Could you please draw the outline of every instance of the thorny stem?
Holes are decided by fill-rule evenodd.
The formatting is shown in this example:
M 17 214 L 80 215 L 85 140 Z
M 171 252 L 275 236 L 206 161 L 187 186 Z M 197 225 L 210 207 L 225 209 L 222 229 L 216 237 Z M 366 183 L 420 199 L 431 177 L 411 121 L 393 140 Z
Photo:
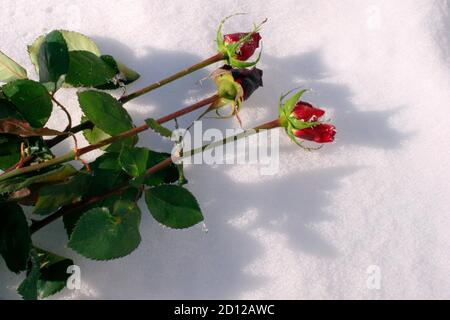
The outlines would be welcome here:
M 125 182 L 101 195 L 92 197 L 83 201 L 70 206 L 64 207 L 40 221 L 33 222 L 30 228 L 30 233 L 33 234 L 61 217 L 69 215 L 107 198 L 114 195 L 121 194 L 132 186 L 127 182 Z M 214 142 L 197 149 L 186 152 L 190 157 L 197 153 L 202 152 L 206 149 L 212 148 L 232 142 L 249 136 L 257 133 L 263 130 L 268 130 L 280 127 L 279 119 L 261 125 L 237 135 L 230 137 L 218 142 Z M 173 162 L 172 158 L 169 157 L 147 170 L 144 175 L 148 176 L 170 166 Z M 186 155 L 182 156 L 186 158 Z
M 4 174 L 0 176 L 0 181 L 3 181 L 13 177 L 36 171 L 56 165 L 70 161 L 75 159 L 75 153 L 74 151 L 70 151 L 64 155 L 41 163 L 26 167 L 24 167 L 5 173 Z
M 128 184 L 123 184 L 101 195 L 93 197 L 85 201 L 74 204 L 68 207 L 63 207 L 55 213 L 48 216 L 42 220 L 33 222 L 30 227 L 30 233 L 32 234 L 36 232 L 52 222 L 56 220 L 64 215 L 68 215 L 75 212 L 78 210 L 85 208 L 92 204 L 94 204 L 116 194 L 120 194 L 124 191 Z
M 130 101 L 154 90 L 172 82 L 182 77 L 199 70 L 207 66 L 225 59 L 225 55 L 223 53 L 219 53 L 201 62 L 183 70 L 165 79 L 159 81 L 130 94 L 122 96 L 119 100 L 122 104 Z M 67 109 L 60 102 L 55 99 L 53 94 L 50 94 L 52 99 L 66 114 L 69 120 L 69 124 L 66 130 L 67 134 L 58 136 L 48 141 L 47 144 L 48 148 L 51 148 L 63 141 L 69 136 L 84 130 L 87 129 L 91 129 L 94 125 L 91 121 L 87 121 L 71 129 L 72 125 L 72 119 Z M 35 158 L 34 156 L 26 157 L 20 165 L 25 166 L 32 162 Z M 13 171 L 17 166 L 17 164 L 7 169 L 0 177 L 9 172 Z
M 119 99 L 120 102 L 125 103 L 152 91 L 174 81 L 180 78 L 203 68 L 212 64 L 220 61 L 225 59 L 225 55 L 223 53 L 219 53 L 201 62 L 183 70 L 175 74 L 157 82 L 150 85 L 139 90 L 135 92 L 124 96 Z
M 69 131 L 72 127 L 72 119 L 70 114 L 66 107 L 59 102 L 54 96 L 54 92 L 53 94 L 50 94 L 51 99 L 61 108 L 66 115 L 68 120 L 68 124 L 65 130 L 63 131 L 65 132 Z
M 77 154 L 80 156 L 110 144 L 119 140 L 125 139 L 131 137 L 149 129 L 150 127 L 146 124 L 145 124 L 128 131 L 104 140 L 96 144 L 90 145 L 86 147 L 79 149 Z M 210 104 L 216 101 L 220 97 L 216 94 L 208 98 L 202 100 L 190 106 L 170 114 L 161 118 L 156 121 L 160 124 L 168 122 L 179 117 L 194 111 L 200 108 Z
M 216 141 L 198 148 L 186 152 L 182 154 L 182 158 L 191 157 L 196 154 L 204 151 L 207 149 L 213 149 L 219 146 L 227 144 L 247 137 L 260 132 L 262 130 L 268 130 L 280 127 L 280 123 L 279 118 L 270 122 L 264 124 L 242 132 L 236 135 L 225 138 L 222 140 Z
M 146 124 L 135 128 L 99 142 L 95 144 L 79 149 L 75 151 L 71 151 L 61 156 L 45 162 L 38 164 L 13 170 L 0 176 L 0 181 L 1 181 L 27 173 L 43 169 L 52 166 L 74 160 L 85 154 L 115 142 L 121 140 L 134 136 L 151 128 Z M 192 105 L 163 117 L 157 120 L 158 124 L 162 124 L 210 104 L 216 101 L 220 97 L 216 94 Z
M 74 127 L 67 131 L 65 135 L 61 135 L 57 136 L 54 138 L 46 141 L 46 144 L 49 149 L 53 147 L 58 144 L 64 140 L 69 136 L 85 130 L 88 129 L 92 129 L 94 125 L 93 124 L 92 122 L 88 121 Z M 20 161 L 20 166 L 23 167 L 33 162 L 36 158 L 36 156 L 32 155 L 25 157 L 24 159 Z M 18 163 L 9 168 L 4 171 L 4 173 L 0 174 L 0 177 L 18 168 L 19 163 Z
M 94 126 L 93 122 L 87 121 L 76 126 L 65 132 L 67 134 L 56 136 L 56 137 L 46 141 L 47 148 L 51 148 L 55 146 L 64 140 L 69 136 L 88 129 L 92 129 Z

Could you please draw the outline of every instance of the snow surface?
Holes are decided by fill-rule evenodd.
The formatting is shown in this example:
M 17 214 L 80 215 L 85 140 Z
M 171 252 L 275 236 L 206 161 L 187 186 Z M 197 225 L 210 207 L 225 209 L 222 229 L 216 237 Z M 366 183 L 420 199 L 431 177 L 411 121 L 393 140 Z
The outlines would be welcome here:
M 264 88 L 258 91 L 245 106 L 241 116 L 247 128 L 276 116 L 277 99 L 281 93 L 300 85 L 315 89 L 308 97 L 310 101 L 326 108 L 339 131 L 338 142 L 314 153 L 305 153 L 282 136 L 280 173 L 275 176 L 261 176 L 257 166 L 191 166 L 188 170 L 189 188 L 199 199 L 206 217 L 207 233 L 200 226 L 187 231 L 171 231 L 161 227 L 143 210 L 141 230 L 143 240 L 138 250 L 126 258 L 106 263 L 85 260 L 64 246 L 66 238 L 60 221 L 42 231 L 34 238 L 37 244 L 75 259 L 82 271 L 82 290 L 61 293 L 57 298 L 95 299 L 100 298 L 190 298 L 319 299 L 450 298 L 450 173 L 449 169 L 450 151 L 449 134 L 450 68 L 450 1 L 415 0 L 293 1 L 99 1 L 3 0 L 0 15 L 1 49 L 32 71 L 25 48 L 41 33 L 57 28 L 76 30 L 95 38 L 103 52 L 111 54 L 142 73 L 138 87 L 214 54 L 214 33 L 221 18 L 235 12 L 248 12 L 252 14 L 231 20 L 226 30 L 240 31 L 268 16 L 269 21 L 263 30 L 264 50 L 261 66 L 265 70 Z M 128 108 L 137 123 L 146 117 L 164 114 L 214 92 L 207 80 L 201 86 L 198 81 L 209 74 L 206 69 L 130 104 Z M 0 298 L 16 298 L 15 289 L 22 278 L 8 273 L 2 262 L 0 266 Z M 367 286 L 371 266 L 378 266 L 382 276 L 379 291 Z M 161 143 L 150 134 L 143 134 L 140 143 L 167 150 L 169 143 Z M 72 112 L 79 114 L 73 91 L 59 97 L 70 105 Z M 63 112 L 55 111 L 50 124 L 57 128 L 65 127 Z M 224 128 L 237 125 L 232 121 L 209 121 L 206 126 Z M 69 144 L 57 148 L 58 153 L 69 149 Z

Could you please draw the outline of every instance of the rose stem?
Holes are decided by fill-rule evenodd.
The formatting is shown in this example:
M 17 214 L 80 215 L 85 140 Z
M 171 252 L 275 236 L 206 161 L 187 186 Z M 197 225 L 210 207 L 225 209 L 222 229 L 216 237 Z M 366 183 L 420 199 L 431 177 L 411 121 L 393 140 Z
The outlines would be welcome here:
M 128 182 L 125 182 L 101 195 L 92 197 L 81 202 L 72 205 L 68 207 L 64 207 L 40 221 L 33 222 L 30 228 L 30 233 L 33 234 L 61 217 L 69 215 L 80 210 L 114 195 L 123 193 L 127 189 L 131 187 Z M 263 130 L 268 130 L 276 128 L 280 126 L 280 121 L 277 119 L 267 123 L 231 137 L 226 138 L 219 142 L 215 142 L 187 152 L 191 156 L 197 153 L 202 152 L 206 149 L 215 147 L 244 138 L 257 133 Z M 147 176 L 155 173 L 171 165 L 173 161 L 171 157 L 170 157 L 157 164 L 147 170 L 144 175 Z
M 125 103 L 130 101 L 152 91 L 176 80 L 182 77 L 199 70 L 214 63 L 218 62 L 224 59 L 225 55 L 223 53 L 219 53 L 201 62 L 183 70 L 169 77 L 152 84 L 137 91 L 128 95 L 123 96 L 119 100 L 120 102 Z M 82 131 L 86 129 L 92 128 L 94 124 L 90 121 L 87 121 L 75 127 L 67 132 L 73 134 Z M 68 134 L 59 136 L 47 141 L 48 148 L 51 148 L 63 141 L 70 135 Z M 22 161 L 22 165 L 26 165 L 36 158 L 33 156 L 29 156 Z M 67 114 L 70 120 L 70 116 L 65 108 L 58 102 L 54 100 L 63 110 Z M 10 168 L 6 169 L 4 173 L 12 171 L 16 168 L 16 164 Z M 54 98 L 52 95 L 52 99 Z
M 131 100 L 141 96 L 163 86 L 176 80 L 180 78 L 203 68 L 212 64 L 220 61 L 225 59 L 225 55 L 223 53 L 219 53 L 201 62 L 183 70 L 169 77 L 152 84 L 141 89 L 133 93 L 124 96 L 119 99 L 120 102 L 125 103 Z
M 27 173 L 43 169 L 52 166 L 74 160 L 79 157 L 85 154 L 117 141 L 136 135 L 151 128 L 146 124 L 135 128 L 99 142 L 77 150 L 77 152 L 71 151 L 63 155 L 42 163 L 17 169 L 6 173 L 0 176 L 0 181 L 1 181 Z M 190 106 L 177 111 L 161 118 L 156 121 L 160 124 L 165 123 L 176 118 L 189 113 L 214 102 L 218 99 L 218 95 L 216 94 L 208 98 L 202 100 Z

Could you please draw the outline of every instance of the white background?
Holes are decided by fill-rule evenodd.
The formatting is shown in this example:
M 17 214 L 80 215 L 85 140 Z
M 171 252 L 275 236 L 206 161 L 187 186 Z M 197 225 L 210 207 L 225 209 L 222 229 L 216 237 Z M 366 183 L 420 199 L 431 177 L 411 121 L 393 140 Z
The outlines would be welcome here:
M 264 49 L 261 67 L 265 70 L 264 86 L 246 104 L 241 115 L 246 128 L 276 117 L 278 95 L 294 87 L 304 86 L 315 90 L 306 99 L 327 109 L 329 116 L 339 129 L 337 142 L 314 153 L 306 153 L 292 144 L 282 135 L 279 175 L 261 177 L 258 166 L 193 166 L 188 169 L 189 188 L 199 199 L 206 218 L 207 233 L 199 226 L 187 231 L 171 231 L 157 224 L 143 206 L 142 244 L 131 256 L 111 262 L 94 262 L 86 260 L 65 247 L 66 238 L 60 221 L 41 231 L 34 239 L 38 245 L 73 258 L 82 269 L 82 290 L 61 293 L 56 298 L 199 298 L 312 299 L 450 298 L 450 223 L 449 219 L 450 149 L 449 1 L 416 0 L 292 1 L 67 1 L 3 1 L 0 16 L 1 41 L 0 49 L 25 66 L 35 79 L 25 48 L 41 33 L 60 28 L 76 30 L 91 36 L 104 52 L 115 56 L 143 74 L 137 88 L 214 54 L 215 30 L 221 18 L 235 12 L 250 12 L 247 16 L 234 18 L 227 26 L 228 31 L 244 31 L 265 17 L 270 19 L 263 29 Z M 202 86 L 197 82 L 209 73 L 205 70 L 131 103 L 127 107 L 136 122 L 168 113 L 212 93 L 214 88 L 205 80 Z M 0 263 L 0 298 L 17 298 L 15 290 L 22 277 L 10 274 Z M 379 266 L 382 276 L 380 290 L 368 290 L 366 270 L 372 265 Z M 141 144 L 167 151 L 171 144 L 159 142 L 152 134 L 143 134 Z M 80 119 L 74 91 L 59 96 Z M 55 110 L 49 126 L 61 129 L 65 126 L 64 113 Z M 205 126 L 222 128 L 237 127 L 236 121 L 210 121 Z M 69 150 L 69 144 L 57 148 L 58 153 Z M 185 126 L 192 117 L 181 122 Z

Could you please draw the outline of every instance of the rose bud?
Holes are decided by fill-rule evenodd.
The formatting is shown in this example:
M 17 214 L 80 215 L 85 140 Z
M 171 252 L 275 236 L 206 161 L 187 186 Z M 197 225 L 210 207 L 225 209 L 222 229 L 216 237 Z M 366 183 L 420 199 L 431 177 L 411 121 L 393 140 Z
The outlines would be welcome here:
M 259 87 L 263 86 L 262 75 L 263 77 L 263 71 L 259 69 L 255 68 L 249 70 L 247 69 L 234 69 L 227 65 L 212 72 L 211 77 L 214 81 L 217 87 L 217 93 L 219 97 L 199 118 L 201 118 L 206 114 L 213 110 L 215 110 L 219 118 L 227 118 L 232 116 L 236 116 L 240 124 L 241 122 L 238 113 L 240 109 L 242 102 L 248 99 Z M 229 105 L 230 105 L 232 109 L 231 114 L 223 116 L 219 113 L 219 109 Z
M 250 70 L 246 69 L 232 69 L 231 72 L 235 82 L 241 85 L 243 92 L 243 100 L 247 100 L 258 88 L 263 86 L 262 75 L 263 77 L 263 71 L 255 67 Z
M 315 126 L 299 130 L 295 129 L 292 130 L 293 134 L 298 138 L 305 140 L 312 141 L 323 144 L 324 143 L 329 143 L 334 141 L 334 137 L 336 133 L 336 129 L 335 126 L 328 124 L 320 124 Z
M 325 111 L 321 109 L 317 108 L 306 102 L 300 101 L 299 101 L 294 108 L 292 112 L 291 116 L 297 118 L 295 119 L 301 120 L 306 122 L 311 121 L 315 121 L 322 117 L 325 113 Z
M 216 84 L 218 89 L 218 94 L 222 99 L 229 100 L 224 104 L 228 104 L 231 102 L 239 103 L 248 99 L 255 90 L 263 85 L 262 79 L 263 71 L 257 68 L 247 69 L 234 69 L 227 65 L 226 65 L 213 72 L 211 76 Z
M 217 33 L 217 41 L 219 53 L 223 54 L 226 63 L 230 66 L 238 68 L 246 68 L 251 67 L 257 64 L 260 58 L 261 52 L 256 60 L 252 62 L 247 61 L 255 52 L 260 45 L 261 37 L 259 31 L 261 27 L 268 19 L 264 20 L 260 25 L 254 27 L 253 31 L 249 32 L 242 32 L 224 35 L 223 37 L 222 32 L 222 27 L 226 20 L 231 17 L 226 17 L 220 24 Z
M 231 44 L 238 43 L 242 39 L 249 36 L 249 39 L 241 44 L 236 50 L 236 59 L 242 61 L 247 61 L 255 52 L 258 47 L 259 49 L 259 43 L 262 38 L 259 33 L 236 33 L 232 34 L 224 35 L 224 44 Z
M 297 139 L 312 141 L 320 144 L 333 142 L 336 132 L 336 127 L 330 124 L 323 123 L 321 119 L 324 115 L 325 111 L 314 106 L 309 103 L 299 100 L 306 91 L 307 90 L 303 90 L 290 97 L 286 102 L 282 102 L 287 95 L 283 96 L 280 100 L 279 113 L 279 120 L 281 125 L 285 128 L 286 132 L 291 139 L 300 146 L 304 147 Z

